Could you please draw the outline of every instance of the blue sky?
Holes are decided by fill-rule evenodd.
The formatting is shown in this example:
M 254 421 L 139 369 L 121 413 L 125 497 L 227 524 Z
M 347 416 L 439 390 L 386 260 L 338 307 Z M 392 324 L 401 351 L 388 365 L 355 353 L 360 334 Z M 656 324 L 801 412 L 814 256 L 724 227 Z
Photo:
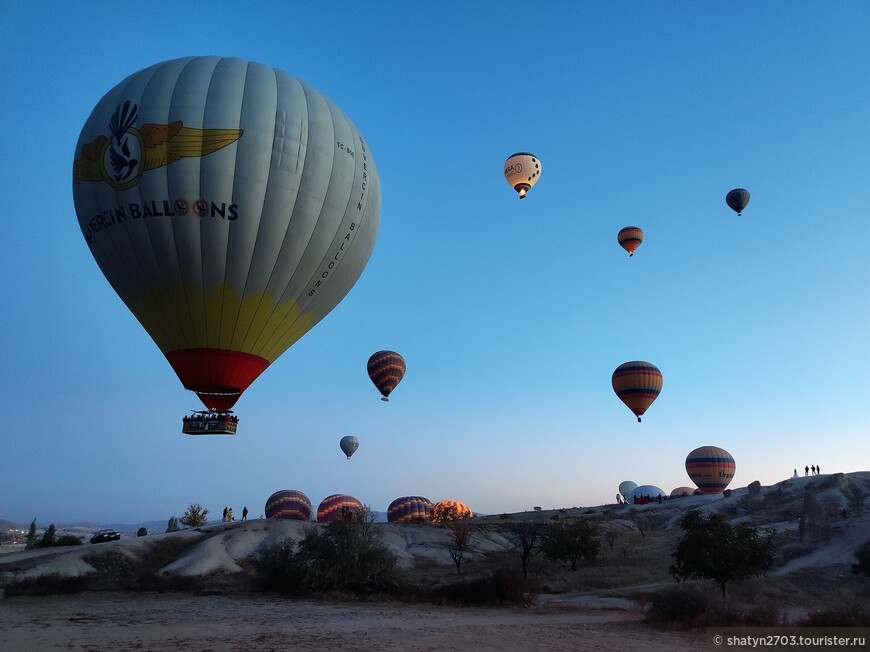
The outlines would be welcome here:
M 732 487 L 775 483 L 806 464 L 819 464 L 824 472 L 867 470 L 868 264 L 863 248 L 870 196 L 870 4 L 859 2 L 467 3 L 272 3 L 16 4 L 0 17 L 3 157 L 5 255 L 1 257 L 4 353 L 0 367 L 4 454 L 0 460 L 0 517 L 25 522 L 167 519 L 197 501 L 217 515 L 226 504 L 259 515 L 271 492 L 300 489 L 316 504 L 330 493 L 349 493 L 378 511 L 403 494 L 461 500 L 483 513 L 610 503 L 622 479 L 669 489 L 690 483 L 683 462 L 691 449 L 708 444 L 726 448 L 738 462 Z M 126 76 L 159 61 L 203 53 L 263 62 L 309 82 L 337 103 L 366 137 L 380 173 L 383 199 L 379 240 L 361 279 L 341 304 L 266 371 L 237 403 L 237 437 L 181 436 L 181 416 L 200 406 L 102 276 L 78 229 L 71 194 L 71 166 L 79 130 L 99 99 Z M 610 389 L 611 372 L 635 358 L 655 363 L 665 375 L 663 392 L 639 425 Z M 409 371 L 388 405 L 380 401 L 364 370 L 371 352 L 390 348 L 405 355 Z M 522 202 L 504 181 L 501 164 L 514 151 L 532 151 L 542 160 L 542 179 Z M 616 243 L 616 232 L 626 224 L 643 227 L 646 240 L 631 260 Z M 740 219 L 723 202 L 728 189 L 749 188 L 751 202 Z M 347 462 L 337 444 L 348 433 L 360 437 L 360 450 Z

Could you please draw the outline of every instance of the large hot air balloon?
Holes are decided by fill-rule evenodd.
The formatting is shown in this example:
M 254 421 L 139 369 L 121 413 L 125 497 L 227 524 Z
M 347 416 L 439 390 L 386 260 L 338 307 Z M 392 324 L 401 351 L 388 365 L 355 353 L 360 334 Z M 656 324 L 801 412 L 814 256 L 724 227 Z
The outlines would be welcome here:
M 352 458 L 350 457 L 356 452 L 359 447 L 359 441 L 357 437 L 353 436 L 343 436 L 340 441 L 340 448 L 345 453 L 348 460 Z
M 670 494 L 670 498 L 692 496 L 696 490 L 695 488 L 682 486 L 684 487 L 678 487 L 672 490 Z
M 659 369 L 651 363 L 642 361 L 631 361 L 620 365 L 612 374 L 612 385 L 616 394 L 623 402 L 637 417 L 638 422 L 641 422 L 641 417 L 658 396 L 663 386 L 663 378 Z
M 541 171 L 541 164 L 539 159 L 534 155 L 529 153 L 521 152 L 509 157 L 505 163 L 504 168 L 504 175 L 507 181 L 517 192 L 520 199 L 523 199 L 531 188 L 539 180 Z
M 351 496 L 343 494 L 334 494 L 322 500 L 317 510 L 317 523 L 329 523 L 333 521 L 343 519 L 347 520 L 353 516 L 358 516 L 362 514 L 364 510 L 363 505 L 355 498 Z
M 748 190 L 741 188 L 737 188 L 728 192 L 726 196 L 726 204 L 740 216 L 748 203 L 750 196 Z
M 73 195 L 81 231 L 100 269 L 169 361 L 185 388 L 196 392 L 208 410 L 229 411 L 253 380 L 340 302 L 357 280 L 370 257 L 378 231 L 381 198 L 378 174 L 367 142 L 338 106 L 308 84 L 268 66 L 238 59 L 209 56 L 168 60 L 131 75 L 104 96 L 86 121 L 77 144 L 73 169 Z
M 638 485 L 632 481 L 624 481 L 619 484 L 618 491 L 623 497 L 627 497 Z
M 402 523 L 425 522 L 430 521 L 432 517 L 433 503 L 426 498 L 418 496 L 406 496 L 395 499 L 389 506 L 387 513 L 388 522 L 393 523 Z
M 465 504 L 461 502 L 452 500 L 441 500 L 433 506 L 431 518 L 435 522 L 445 522 L 468 518 L 473 516 L 471 509 Z
M 311 503 L 309 499 L 303 492 L 294 490 L 282 490 L 272 494 L 266 502 L 265 511 L 266 518 L 273 519 L 283 519 L 290 520 L 309 521 L 311 516 Z
M 396 352 L 383 350 L 372 354 L 367 363 L 367 369 L 370 379 L 382 395 L 381 400 L 388 401 L 390 394 L 401 381 L 406 371 L 406 364 L 404 358 Z
M 686 470 L 689 476 L 703 494 L 719 494 L 725 490 L 735 474 L 736 466 L 734 458 L 724 449 L 714 446 L 703 446 L 694 450 L 687 456 L 685 464 Z
M 639 247 L 643 240 L 643 232 L 641 228 L 633 226 L 629 226 L 621 229 L 618 233 L 617 237 L 619 245 L 629 253 L 630 257 L 633 256 L 634 251 Z

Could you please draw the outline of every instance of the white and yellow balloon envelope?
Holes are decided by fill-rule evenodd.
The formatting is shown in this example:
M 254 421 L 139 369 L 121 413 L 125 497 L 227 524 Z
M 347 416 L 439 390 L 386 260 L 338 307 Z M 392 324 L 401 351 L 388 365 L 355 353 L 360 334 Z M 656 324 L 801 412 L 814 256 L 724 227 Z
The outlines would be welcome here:
M 238 59 L 214 57 L 193 57 L 158 63 L 123 80 L 100 101 L 84 125 L 76 147 L 73 171 L 73 194 L 80 227 L 93 256 L 116 292 L 152 337 L 186 388 L 197 393 L 209 410 L 229 410 L 252 381 L 341 301 L 362 273 L 379 232 L 380 182 L 368 144 L 340 108 L 308 84 L 271 67 Z

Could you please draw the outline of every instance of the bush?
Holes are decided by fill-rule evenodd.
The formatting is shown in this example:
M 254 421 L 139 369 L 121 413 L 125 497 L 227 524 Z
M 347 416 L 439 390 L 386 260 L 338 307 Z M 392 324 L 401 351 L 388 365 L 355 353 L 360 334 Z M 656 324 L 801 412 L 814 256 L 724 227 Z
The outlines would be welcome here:
M 813 627 L 870 627 L 870 608 L 862 604 L 856 602 L 837 608 L 832 608 L 822 611 L 817 611 L 810 614 L 796 624 L 800 626 Z
M 136 537 L 148 536 L 148 530 L 144 527 L 140 527 L 137 531 Z
M 261 586 L 268 589 L 289 592 L 312 592 L 349 591 L 355 593 L 394 592 L 398 587 L 401 576 L 394 556 L 378 537 L 371 512 L 367 508 L 360 517 L 332 522 L 324 528 L 309 527 L 297 546 L 292 539 L 261 548 L 251 559 Z
M 83 541 L 82 537 L 74 535 L 63 535 L 58 537 L 53 545 L 58 546 L 63 546 L 82 545 Z
M 263 589 L 268 590 L 291 593 L 299 590 L 302 584 L 302 570 L 300 564 L 295 555 L 295 542 L 291 537 L 281 542 L 261 547 L 251 559 L 259 582 Z
M 852 572 L 856 574 L 863 574 L 870 577 L 870 539 L 856 549 L 855 556 L 857 563 L 852 564 Z
M 454 602 L 470 605 L 505 605 L 509 604 L 530 605 L 535 603 L 539 589 L 537 582 L 527 578 L 517 569 L 500 568 L 481 577 L 441 587 L 434 592 L 434 596 Z
M 679 587 L 660 592 L 651 596 L 647 605 L 646 618 L 649 622 L 661 624 L 690 623 L 696 620 L 708 610 L 709 597 L 699 591 L 689 588 Z
M 309 528 L 299 543 L 297 557 L 302 573 L 302 583 L 307 590 L 314 591 L 347 590 L 360 593 L 391 592 L 397 588 L 400 576 L 395 557 L 377 536 L 371 513 L 367 509 L 363 516 L 346 521 L 342 520 L 333 521 L 325 529 Z
M 43 596 L 59 594 L 67 594 L 80 592 L 86 589 L 88 584 L 88 578 L 84 576 L 65 576 L 57 574 L 48 574 L 25 578 L 7 583 L 4 588 L 4 594 L 7 598 L 24 595 L 35 596 Z

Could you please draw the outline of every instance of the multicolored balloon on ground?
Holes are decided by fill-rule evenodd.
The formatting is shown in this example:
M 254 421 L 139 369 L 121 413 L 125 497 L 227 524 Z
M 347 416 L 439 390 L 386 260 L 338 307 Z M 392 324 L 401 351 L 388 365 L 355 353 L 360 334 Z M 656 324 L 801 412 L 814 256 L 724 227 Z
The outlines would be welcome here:
M 311 503 L 309 499 L 303 492 L 294 490 L 282 490 L 272 494 L 266 502 L 265 511 L 266 518 L 305 521 L 310 521 L 311 517 Z
M 736 464 L 734 458 L 724 449 L 714 446 L 703 446 L 692 451 L 686 458 L 685 467 L 689 476 L 703 494 L 718 494 L 724 491 L 733 478 L 736 470 Z
M 426 522 L 432 519 L 433 504 L 429 499 L 418 496 L 406 496 L 395 499 L 389 506 L 387 513 L 388 522 L 393 523 L 403 523 Z
M 388 401 L 391 393 L 404 377 L 406 370 L 406 364 L 404 358 L 396 352 L 384 350 L 372 354 L 368 360 L 367 369 L 370 379 L 382 395 L 381 401 Z
M 679 497 L 683 497 L 690 496 L 694 494 L 696 490 L 694 487 L 678 487 L 673 489 L 669 496 L 672 498 Z
M 340 441 L 340 448 L 345 454 L 348 460 L 350 460 L 352 455 L 359 449 L 359 441 L 357 437 L 353 436 L 343 436 Z
M 517 191 L 520 199 L 524 199 L 530 188 L 536 184 L 540 177 L 541 171 L 541 164 L 539 159 L 535 155 L 524 152 L 520 152 L 509 157 L 505 163 L 504 168 L 504 175 L 509 185 Z
M 196 393 L 209 410 L 226 411 L 270 364 L 336 307 L 357 281 L 372 253 L 378 231 L 381 200 L 379 178 L 368 143 L 341 110 L 313 87 L 272 67 L 239 59 L 205 56 L 165 61 L 129 76 L 101 99 L 84 125 L 76 147 L 73 168 L 73 196 L 81 232 L 101 271 L 165 356 L 185 388 Z
M 322 500 L 317 510 L 317 523 L 329 523 L 336 520 L 348 520 L 351 516 L 363 514 L 364 508 L 360 501 L 351 496 L 343 494 L 334 494 Z
M 651 363 L 642 361 L 631 361 L 620 365 L 612 374 L 612 385 L 616 394 L 623 402 L 637 417 L 638 422 L 641 422 L 641 417 L 659 395 L 663 385 L 663 378 L 659 369 Z
M 641 228 L 633 226 L 628 226 L 620 230 L 617 237 L 619 245 L 628 252 L 631 257 L 643 241 L 643 232 Z
M 726 202 L 728 206 L 738 214 L 738 216 L 741 216 L 743 211 L 749 202 L 750 196 L 749 192 L 745 189 L 741 188 L 737 188 L 728 192 L 726 196 Z
M 628 496 L 638 486 L 635 482 L 631 481 L 624 481 L 619 484 L 618 492 L 624 497 Z
M 639 502 L 648 498 L 650 502 L 656 501 L 660 494 L 664 499 L 667 495 L 661 488 L 653 485 L 640 485 L 626 496 L 626 502 L 631 503 Z
M 457 501 L 449 500 L 442 500 L 434 505 L 432 511 L 432 521 L 441 523 L 473 517 L 471 509 L 465 504 Z

